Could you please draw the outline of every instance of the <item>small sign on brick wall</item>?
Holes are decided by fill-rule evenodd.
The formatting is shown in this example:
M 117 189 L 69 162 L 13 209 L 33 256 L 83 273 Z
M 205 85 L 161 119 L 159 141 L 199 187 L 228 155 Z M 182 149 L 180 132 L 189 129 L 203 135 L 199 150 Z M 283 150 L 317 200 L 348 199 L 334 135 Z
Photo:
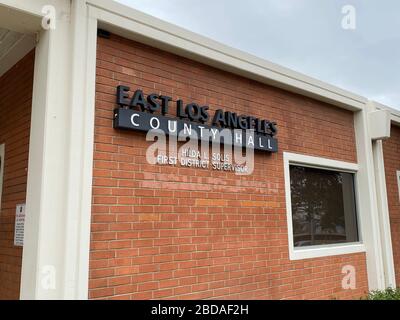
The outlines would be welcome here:
M 397 177 L 398 188 L 399 194 L 399 201 L 400 199 L 400 171 L 399 169 L 396 173 Z
M 25 204 L 20 204 L 16 206 L 15 230 L 14 235 L 14 245 L 17 246 L 23 246 L 24 242 L 24 234 L 25 214 Z

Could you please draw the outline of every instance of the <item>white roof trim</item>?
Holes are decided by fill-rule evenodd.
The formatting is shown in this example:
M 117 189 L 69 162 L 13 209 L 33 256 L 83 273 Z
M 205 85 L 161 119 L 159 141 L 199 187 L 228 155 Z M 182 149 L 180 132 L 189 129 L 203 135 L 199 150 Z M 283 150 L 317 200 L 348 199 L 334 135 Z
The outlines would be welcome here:
M 388 110 L 391 114 L 391 120 L 393 124 L 400 126 L 400 110 L 397 110 L 382 104 L 378 102 L 373 101 L 377 109 L 384 110 Z
M 3 75 L 19 61 L 32 50 L 35 46 L 35 40 L 34 36 L 30 35 L 22 35 L 5 54 L 4 56 L 0 57 L 0 77 Z
M 99 26 L 113 33 L 151 45 L 209 65 L 265 83 L 320 100 L 337 106 L 355 111 L 363 108 L 368 100 L 363 97 L 283 67 L 230 47 L 182 28 L 143 13 L 134 9 L 110 0 L 86 0 L 87 4 L 92 7 L 91 16 L 99 20 Z

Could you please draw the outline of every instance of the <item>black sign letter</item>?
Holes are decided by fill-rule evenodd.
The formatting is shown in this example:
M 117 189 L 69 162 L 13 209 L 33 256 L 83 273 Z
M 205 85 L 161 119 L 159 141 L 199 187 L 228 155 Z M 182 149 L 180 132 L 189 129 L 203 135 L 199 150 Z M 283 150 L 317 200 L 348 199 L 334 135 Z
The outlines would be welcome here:
M 129 104 L 129 99 L 128 101 L 129 95 L 128 93 L 130 89 L 129 87 L 120 85 L 120 86 L 117 87 L 117 104 L 121 107 L 128 106 Z

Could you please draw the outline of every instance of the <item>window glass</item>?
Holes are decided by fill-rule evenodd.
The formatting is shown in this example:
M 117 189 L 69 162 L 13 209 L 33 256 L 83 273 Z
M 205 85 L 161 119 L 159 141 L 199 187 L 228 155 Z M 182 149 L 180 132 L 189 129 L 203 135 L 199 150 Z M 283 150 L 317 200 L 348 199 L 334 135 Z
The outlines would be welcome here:
M 291 201 L 292 208 L 293 240 L 295 247 L 318 245 L 352 242 L 358 241 L 358 231 L 356 217 L 356 210 L 354 184 L 354 174 L 328 170 L 306 167 L 295 165 L 290 165 Z

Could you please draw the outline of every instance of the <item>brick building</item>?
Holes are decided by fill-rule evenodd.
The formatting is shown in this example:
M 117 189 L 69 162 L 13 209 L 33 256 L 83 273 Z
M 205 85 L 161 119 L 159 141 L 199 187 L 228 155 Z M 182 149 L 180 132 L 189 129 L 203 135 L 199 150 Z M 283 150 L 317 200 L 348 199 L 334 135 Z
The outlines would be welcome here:
M 215 42 L 111 1 L 104 0 L 68 1 L 63 0 L 9 1 L 0 1 L 1 36 L 0 53 L 0 152 L 1 160 L 0 267 L 0 299 L 358 299 L 373 289 L 397 286 L 400 278 L 400 113 L 393 109 Z M 174 141 L 173 123 L 196 142 L 206 146 L 188 162 L 174 161 L 170 140 Z M 151 158 L 149 152 L 156 142 L 148 137 L 150 132 L 167 135 L 167 155 Z M 232 146 L 246 155 L 246 165 L 231 165 L 238 155 L 228 152 Z M 214 143 L 215 133 L 228 135 L 223 144 Z M 177 142 L 178 152 L 189 152 L 184 140 Z M 48 11 L 44 21 L 42 10 L 46 4 Z M 203 129 L 212 134 L 203 139 Z

